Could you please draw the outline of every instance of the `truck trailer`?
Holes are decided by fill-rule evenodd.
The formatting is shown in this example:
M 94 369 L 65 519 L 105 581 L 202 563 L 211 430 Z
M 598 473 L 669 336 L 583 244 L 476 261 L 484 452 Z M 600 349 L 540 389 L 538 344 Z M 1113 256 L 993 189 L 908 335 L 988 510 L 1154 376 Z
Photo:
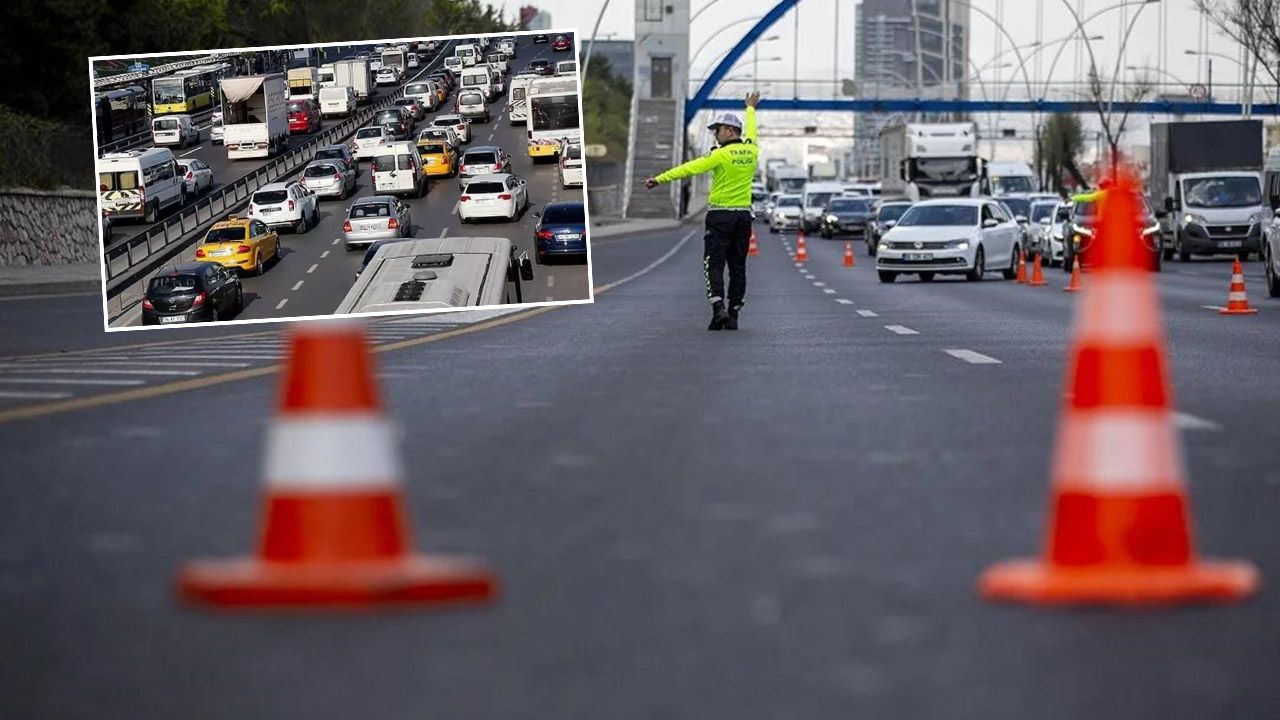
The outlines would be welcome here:
M 349 86 L 354 88 L 358 103 L 367 103 L 374 93 L 374 86 L 368 61 L 364 58 L 339 60 L 332 63 L 336 86 Z
M 289 134 L 287 114 L 288 90 L 285 77 L 279 74 L 226 78 L 220 82 L 224 139 L 229 159 L 268 157 L 287 147 Z

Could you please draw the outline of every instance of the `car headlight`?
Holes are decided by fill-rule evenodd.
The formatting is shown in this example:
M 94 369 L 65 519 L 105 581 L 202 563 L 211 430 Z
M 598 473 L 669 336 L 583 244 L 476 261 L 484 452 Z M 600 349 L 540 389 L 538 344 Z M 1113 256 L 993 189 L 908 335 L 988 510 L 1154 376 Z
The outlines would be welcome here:
M 1058 241 L 1062 241 L 1063 237 L 1062 230 L 1060 228 L 1050 231 L 1051 238 Z
M 1160 231 L 1160 227 L 1158 223 L 1152 225 L 1145 228 L 1141 233 L 1145 236 L 1149 236 L 1157 233 Z
M 963 238 L 949 241 L 946 247 L 949 249 L 962 250 L 969 250 L 970 244 L 968 239 Z
M 1073 223 L 1072 226 L 1072 231 L 1077 234 L 1087 237 L 1092 237 L 1094 233 L 1092 229 Z
M 827 223 L 837 223 L 839 220 L 838 216 L 831 214 L 826 216 Z
M 1273 216 L 1273 212 L 1265 209 L 1256 214 L 1251 220 L 1251 224 L 1268 225 Z
M 889 246 L 887 242 L 882 242 L 878 244 L 878 250 L 883 251 L 888 250 Z
M 1202 216 L 1189 213 L 1182 217 L 1184 224 L 1198 224 L 1202 225 L 1207 224 L 1207 220 Z

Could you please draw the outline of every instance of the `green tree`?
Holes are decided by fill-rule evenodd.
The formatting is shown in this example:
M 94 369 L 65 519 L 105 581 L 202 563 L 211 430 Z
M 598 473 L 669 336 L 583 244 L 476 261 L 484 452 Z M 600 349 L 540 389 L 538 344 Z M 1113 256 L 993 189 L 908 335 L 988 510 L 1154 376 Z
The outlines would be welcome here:
M 1079 117 L 1072 113 L 1058 113 L 1051 116 L 1043 126 L 1038 146 L 1037 167 L 1042 168 L 1049 186 L 1059 193 L 1065 191 L 1064 173 L 1069 174 L 1076 186 L 1087 187 L 1088 183 L 1079 170 L 1076 160 L 1084 151 L 1084 139 L 1082 125 Z
M 607 148 L 606 159 L 620 162 L 625 161 L 628 145 L 632 86 L 630 82 L 614 73 L 607 59 L 593 56 L 582 92 L 584 102 L 583 115 L 584 121 L 583 134 L 585 143 L 600 144 Z

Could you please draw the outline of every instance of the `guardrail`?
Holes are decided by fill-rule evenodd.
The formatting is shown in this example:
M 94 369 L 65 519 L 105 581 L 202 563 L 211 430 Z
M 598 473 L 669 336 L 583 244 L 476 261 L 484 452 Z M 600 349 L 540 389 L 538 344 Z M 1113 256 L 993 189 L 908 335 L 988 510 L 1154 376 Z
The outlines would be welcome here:
M 276 157 L 254 171 L 219 189 L 132 237 L 106 249 L 104 254 L 107 268 L 107 299 L 113 298 L 190 246 L 202 231 L 229 212 L 247 203 L 253 192 L 265 185 L 286 177 L 311 160 L 309 149 L 319 145 L 335 144 L 352 135 L 378 112 L 390 106 L 403 95 L 403 84 L 382 100 L 359 110 L 349 118 L 319 134 L 308 137 L 300 146 Z M 425 74 L 444 56 L 442 52 L 404 84 Z
M 214 54 L 189 60 L 171 63 L 146 70 L 102 77 L 93 79 L 94 91 L 119 86 L 126 86 L 153 77 L 161 76 L 174 71 L 217 62 L 228 56 L 218 54 Z

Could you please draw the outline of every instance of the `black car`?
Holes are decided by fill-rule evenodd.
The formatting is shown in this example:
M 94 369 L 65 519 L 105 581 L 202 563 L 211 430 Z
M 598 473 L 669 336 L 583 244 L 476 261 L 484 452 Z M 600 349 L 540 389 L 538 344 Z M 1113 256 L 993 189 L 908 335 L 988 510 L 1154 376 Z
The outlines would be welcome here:
M 142 320 L 144 325 L 161 325 L 196 322 L 214 322 L 237 315 L 244 307 L 243 289 L 236 274 L 217 262 L 184 262 L 150 279 L 143 299 Z
M 528 64 L 527 71 L 542 75 L 554 75 L 554 67 L 550 61 L 545 59 L 535 59 Z
M 865 236 L 867 222 L 873 212 L 870 198 L 841 196 L 831 198 L 823 209 L 819 224 L 820 233 L 823 238 L 830 239 L 836 235 Z
M 547 34 L 535 34 L 533 37 L 533 43 L 545 43 L 549 42 L 549 38 Z
M 587 230 L 584 204 L 580 202 L 548 203 L 541 213 L 533 213 L 539 220 L 535 228 L 536 260 L 539 264 L 549 264 L 553 259 L 569 257 L 586 261 L 587 255 Z
M 1074 262 L 1079 262 L 1081 270 L 1093 264 L 1091 253 L 1097 228 L 1097 214 L 1099 199 L 1095 197 L 1087 199 L 1077 196 L 1071 211 L 1071 215 L 1064 238 L 1064 271 L 1070 272 Z M 1158 219 L 1144 197 L 1138 195 L 1136 202 L 1139 216 L 1138 223 L 1141 228 L 1141 241 L 1149 254 L 1148 269 L 1159 273 L 1162 269 L 1162 241 Z
M 406 140 L 410 138 L 411 129 L 409 120 L 406 119 L 406 113 L 397 106 L 377 112 L 371 124 L 385 127 L 394 140 Z
M 908 199 L 899 199 L 895 198 L 881 201 L 874 215 L 869 219 L 866 240 L 868 255 L 874 257 L 880 238 L 894 226 L 902 215 L 913 203 Z

